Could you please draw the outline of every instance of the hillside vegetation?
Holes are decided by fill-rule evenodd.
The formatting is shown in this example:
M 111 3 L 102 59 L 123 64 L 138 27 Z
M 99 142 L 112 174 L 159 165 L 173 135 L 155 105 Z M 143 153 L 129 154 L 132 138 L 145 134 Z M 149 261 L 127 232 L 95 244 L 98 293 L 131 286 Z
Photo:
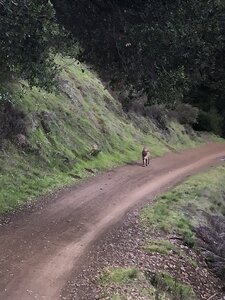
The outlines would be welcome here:
M 149 145 L 153 156 L 160 155 L 169 150 L 193 146 L 200 142 L 201 138 L 195 136 L 189 137 L 182 125 L 171 122 L 166 130 L 160 130 L 152 120 L 132 114 L 128 116 L 123 113 L 120 103 L 110 95 L 96 75 L 88 70 L 86 66 L 82 65 L 71 59 L 58 57 L 56 61 L 62 70 L 57 79 L 59 89 L 58 93 L 49 93 L 40 89 L 28 87 L 25 82 L 11 84 L 7 87 L 12 94 L 11 103 L 3 102 L 1 106 L 1 137 L 0 168 L 1 175 L 0 180 L 1 191 L 0 196 L 0 212 L 6 212 L 23 203 L 52 190 L 72 183 L 96 172 L 122 163 L 140 160 L 140 152 L 144 144 Z

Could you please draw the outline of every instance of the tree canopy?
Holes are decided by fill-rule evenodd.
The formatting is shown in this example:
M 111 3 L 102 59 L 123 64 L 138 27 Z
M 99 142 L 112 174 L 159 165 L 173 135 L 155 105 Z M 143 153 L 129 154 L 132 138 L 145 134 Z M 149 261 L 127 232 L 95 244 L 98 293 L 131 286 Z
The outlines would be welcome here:
M 10 1 L 6 0 L 0 0 L 0 79 L 2 83 L 13 76 L 28 80 L 30 84 L 46 88 L 51 86 L 58 68 L 54 63 L 54 55 L 63 46 L 62 41 L 66 39 L 66 34 L 56 21 L 54 9 L 50 1 L 44 0 L 14 0 Z
M 122 1 L 116 0 L 66 0 L 62 3 L 58 0 L 53 0 L 57 13 L 58 19 L 71 31 L 81 44 L 84 50 L 81 56 L 83 60 L 95 66 L 105 79 L 110 79 L 112 84 L 116 84 L 134 90 L 143 92 L 147 95 L 149 104 L 158 103 L 165 103 L 173 107 L 179 101 L 189 102 L 208 112 L 213 109 L 215 113 L 219 112 L 224 119 L 224 98 L 225 62 L 224 56 L 225 34 L 225 0 L 183 0 L 144 0 L 126 0 Z
M 73 45 L 63 28 L 71 32 L 82 48 L 80 59 L 92 65 L 100 74 L 104 80 L 110 81 L 112 86 L 129 91 L 130 98 L 137 93 L 146 95 L 148 105 L 164 103 L 172 108 L 179 102 L 186 102 L 198 107 L 202 112 L 202 122 L 213 124 L 215 119 L 220 129 L 225 126 L 225 107 L 224 103 L 225 93 L 225 50 L 225 0 L 219 0 L 108 0 L 38 0 L 0 0 L 0 78 L 1 82 L 12 76 L 18 76 L 29 81 L 30 84 L 47 88 L 51 86 L 57 72 L 57 67 L 54 63 L 54 53 L 68 49 L 68 44 Z

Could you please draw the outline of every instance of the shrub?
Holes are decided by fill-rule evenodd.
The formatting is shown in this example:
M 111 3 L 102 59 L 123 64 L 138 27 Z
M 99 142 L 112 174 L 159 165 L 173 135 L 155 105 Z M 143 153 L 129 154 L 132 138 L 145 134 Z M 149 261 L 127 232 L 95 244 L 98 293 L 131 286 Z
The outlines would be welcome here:
M 215 109 L 212 109 L 208 112 L 200 111 L 198 119 L 198 123 L 195 127 L 196 130 L 203 131 L 210 131 L 215 133 L 219 135 L 222 135 L 223 119 Z
M 18 134 L 28 135 L 27 134 L 27 124 L 28 120 L 26 114 L 21 110 L 14 106 L 11 102 L 7 101 L 6 101 L 1 104 L 0 109 L 0 142 L 4 139 L 10 139 L 14 137 Z
M 143 102 L 136 102 L 132 105 L 132 109 L 131 110 L 138 114 L 142 115 L 142 116 L 150 118 L 157 126 L 158 127 L 163 130 L 167 130 L 168 116 L 168 112 L 165 107 L 166 106 L 160 105 L 145 106 Z
M 167 125 L 168 119 L 167 112 L 166 108 L 162 105 L 155 105 L 151 106 L 147 106 L 146 109 L 146 116 L 153 120 L 160 129 L 167 130 Z
M 188 104 L 181 103 L 177 105 L 173 113 L 174 116 L 178 121 L 180 123 L 183 125 L 192 125 L 197 123 L 199 112 L 198 108 L 194 107 L 189 104 Z

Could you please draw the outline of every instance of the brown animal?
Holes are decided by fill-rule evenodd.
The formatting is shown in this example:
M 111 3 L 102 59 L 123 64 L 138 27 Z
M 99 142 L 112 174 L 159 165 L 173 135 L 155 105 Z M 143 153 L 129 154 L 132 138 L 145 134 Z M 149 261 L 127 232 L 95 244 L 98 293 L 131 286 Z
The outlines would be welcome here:
M 144 167 L 149 165 L 150 163 L 150 153 L 149 149 L 145 146 L 142 151 L 142 157 L 143 165 Z

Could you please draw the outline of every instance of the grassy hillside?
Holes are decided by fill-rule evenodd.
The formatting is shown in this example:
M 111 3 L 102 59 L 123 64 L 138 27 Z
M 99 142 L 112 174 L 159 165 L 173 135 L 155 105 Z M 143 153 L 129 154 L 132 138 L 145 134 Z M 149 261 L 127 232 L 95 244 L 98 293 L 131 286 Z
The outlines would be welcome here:
M 68 185 L 97 171 L 112 167 L 116 165 L 140 159 L 141 148 L 145 144 L 150 147 L 153 156 L 162 154 L 171 149 L 193 146 L 202 140 L 198 138 L 189 137 L 182 126 L 175 123 L 170 123 L 170 130 L 166 135 L 156 127 L 152 121 L 133 115 L 129 118 L 124 114 L 118 101 L 112 97 L 94 73 L 90 72 L 86 67 L 70 59 L 57 57 L 57 61 L 63 70 L 58 79 L 59 92 L 55 94 L 36 89 L 31 89 L 23 82 L 7 87 L 12 91 L 14 107 L 22 111 L 26 117 L 22 120 L 26 127 L 26 141 L 22 146 L 15 142 L 15 136 L 6 137 L 1 143 L 0 162 L 0 213 L 8 211 L 38 196 L 62 186 Z
M 181 235 L 185 243 L 189 246 L 194 246 L 196 241 L 196 234 L 194 228 L 200 226 L 208 226 L 210 223 L 210 215 L 217 215 L 221 216 L 225 215 L 225 197 L 224 199 L 225 191 L 224 183 L 225 177 L 225 166 L 213 169 L 207 173 L 195 176 L 166 194 L 160 197 L 153 205 L 149 205 L 142 213 L 142 222 L 145 226 L 153 228 L 154 231 L 161 230 L 168 233 L 173 233 Z

